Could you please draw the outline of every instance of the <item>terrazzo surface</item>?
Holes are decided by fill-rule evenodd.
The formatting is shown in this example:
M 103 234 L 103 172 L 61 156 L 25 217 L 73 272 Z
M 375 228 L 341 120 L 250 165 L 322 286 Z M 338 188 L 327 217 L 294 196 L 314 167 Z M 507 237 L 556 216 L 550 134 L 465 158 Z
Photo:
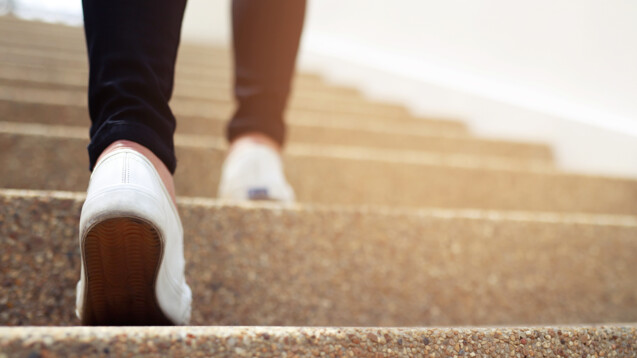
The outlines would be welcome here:
M 434 210 L 305 206 L 291 207 L 263 204 L 234 206 L 203 199 L 181 199 L 180 211 L 184 222 L 188 280 L 194 292 L 193 325 L 405 326 L 523 324 L 572 324 L 637 321 L 637 240 L 637 220 L 633 217 Z M 74 313 L 75 285 L 79 275 L 77 228 L 82 196 L 70 193 L 28 193 L 5 191 L 0 197 L 1 282 L 4 294 L 0 297 L 0 322 L 4 325 L 77 325 Z
M 422 133 L 404 131 L 394 133 L 390 130 L 402 128 L 387 126 L 379 129 L 361 130 L 343 125 L 330 126 L 320 122 L 296 120 L 298 124 L 290 123 L 288 130 L 288 143 L 299 143 L 356 146 L 379 148 L 416 150 L 430 152 L 497 156 L 507 158 L 533 159 L 551 161 L 552 157 L 550 150 L 545 146 L 534 144 L 479 139 L 474 137 L 455 134 L 447 135 L 448 130 L 437 125 L 423 125 Z M 55 126 L 68 125 L 81 128 L 85 134 L 88 121 L 88 113 L 86 108 L 55 105 L 13 102 L 0 100 L 0 118 L 11 123 L 36 123 Z M 219 138 L 224 136 L 227 118 L 185 117 L 178 118 L 177 134 L 203 134 Z
M 223 357 L 471 357 L 637 357 L 637 331 L 634 325 L 615 325 L 611 326 L 520 328 L 342 328 L 296 327 L 152 327 L 129 328 L 117 327 L 93 328 L 0 328 L 0 357 L 17 356 L 30 357 L 142 356 Z
M 434 126 L 441 129 L 458 129 L 464 127 L 458 122 L 421 119 L 408 114 L 399 115 L 385 115 L 377 113 L 353 112 L 341 112 L 337 109 L 322 105 L 318 99 L 316 107 L 306 108 L 290 107 L 286 112 L 290 123 L 309 119 L 323 118 L 327 124 L 337 122 L 368 125 L 380 125 L 400 127 L 404 130 L 414 129 L 418 130 Z M 0 99 L 19 102 L 51 104 L 56 105 L 82 106 L 86 101 L 86 91 L 79 91 L 57 90 L 53 88 L 44 88 L 38 84 L 31 86 L 0 86 Z M 188 116 L 200 116 L 218 118 L 230 118 L 234 110 L 234 103 L 223 101 L 207 101 L 184 99 L 177 101 L 171 102 L 171 108 L 177 117 Z M 206 79 L 199 79 L 205 83 Z
M 480 156 L 475 157 L 432 155 L 422 152 L 407 153 L 401 158 L 396 158 L 381 150 L 372 151 L 361 148 L 291 145 L 284 158 L 287 177 L 295 190 L 299 201 L 304 203 L 407 206 L 419 207 L 478 208 L 501 210 L 519 210 L 629 214 L 637 214 L 637 180 L 565 174 L 547 170 L 542 166 L 534 170 L 519 159 L 506 161 Z M 84 191 L 88 182 L 86 140 L 73 137 L 48 137 L 44 135 L 0 134 L 0 165 L 5 173 L 0 178 L 0 188 Z M 177 146 L 178 168 L 175 178 L 177 192 L 183 196 L 215 197 L 225 150 L 206 143 L 197 148 L 191 141 Z M 25 162 L 30 163 L 30 170 L 24 170 Z

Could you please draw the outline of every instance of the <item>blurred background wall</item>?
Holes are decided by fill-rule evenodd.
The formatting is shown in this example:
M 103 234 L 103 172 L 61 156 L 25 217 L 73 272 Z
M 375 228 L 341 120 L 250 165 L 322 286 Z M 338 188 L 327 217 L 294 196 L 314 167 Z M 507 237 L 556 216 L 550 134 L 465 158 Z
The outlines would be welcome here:
M 310 0 L 300 59 L 300 67 L 322 73 L 332 82 L 356 86 L 371 97 L 404 103 L 416 114 L 465 120 L 475 133 L 488 137 L 542 141 L 552 144 L 561 168 L 580 172 L 637 177 L 637 20 L 637 2 L 629 0 L 539 0 L 531 1 L 489 0 L 392 0 Z M 230 39 L 230 0 L 189 0 L 183 30 L 184 41 L 220 44 L 228 44 Z M 79 0 L 15 0 L 15 13 L 34 18 L 40 9 L 46 14 L 62 13 L 61 20 L 78 23 L 81 19 Z

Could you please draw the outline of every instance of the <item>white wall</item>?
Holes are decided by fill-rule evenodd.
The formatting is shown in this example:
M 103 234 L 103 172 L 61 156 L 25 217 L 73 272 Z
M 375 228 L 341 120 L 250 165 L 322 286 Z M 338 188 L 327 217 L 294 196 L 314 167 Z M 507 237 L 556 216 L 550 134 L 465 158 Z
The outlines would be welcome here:
M 231 19 L 230 0 L 188 0 L 182 28 L 182 37 L 183 41 L 210 43 L 225 45 L 230 44 L 231 28 Z
M 599 115 L 607 116 L 604 123 L 637 134 L 637 2 L 625 0 L 545 0 L 523 1 L 499 0 L 449 0 L 445 1 L 409 0 L 361 0 L 357 1 L 319 0 L 313 1 L 308 34 L 308 50 L 319 47 L 336 52 L 348 49 L 375 67 L 384 67 L 391 71 L 395 61 L 409 68 L 403 74 L 414 75 L 428 81 L 446 85 L 526 105 L 600 121 Z
M 554 147 L 559 166 L 567 170 L 588 173 L 637 177 L 637 42 L 637 2 L 620 0 L 594 1 L 537 0 L 530 2 L 503 0 L 446 0 L 395 0 L 390 3 L 382 0 L 321 0 L 312 2 L 304 46 L 304 64 L 325 73 L 336 82 L 358 85 L 371 95 L 380 98 L 392 98 L 406 104 L 417 114 L 455 116 L 467 120 L 476 134 L 492 137 L 525 139 L 545 141 Z

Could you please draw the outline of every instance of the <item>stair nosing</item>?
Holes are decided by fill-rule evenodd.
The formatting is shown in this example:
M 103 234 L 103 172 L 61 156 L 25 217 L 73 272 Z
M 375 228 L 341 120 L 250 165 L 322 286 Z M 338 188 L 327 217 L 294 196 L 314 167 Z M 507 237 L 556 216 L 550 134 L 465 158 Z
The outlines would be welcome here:
M 377 162 L 432 166 L 442 166 L 456 168 L 522 172 L 542 174 L 555 174 L 556 171 L 550 160 L 509 158 L 490 155 L 475 156 L 464 154 L 449 154 L 412 150 L 376 148 L 357 146 L 325 145 L 298 143 L 291 143 L 286 146 L 285 154 L 291 156 L 314 157 L 362 161 L 373 161 Z M 0 133 L 5 134 L 54 138 L 63 139 L 88 140 L 88 129 L 83 127 L 30 123 L 0 122 Z M 184 134 L 176 134 L 173 139 L 177 147 L 201 149 L 208 149 L 223 150 L 227 149 L 226 141 L 222 138 L 204 135 Z
M 637 228 L 637 216 L 621 214 L 598 214 L 571 212 L 501 210 L 470 208 L 402 207 L 398 206 L 378 205 L 330 204 L 300 203 L 282 203 L 259 201 L 243 202 L 204 197 L 177 196 L 177 206 L 212 208 L 236 208 L 244 210 L 268 210 L 276 212 L 317 213 L 337 213 L 345 215 L 358 214 L 368 214 L 392 217 L 408 217 L 456 220 L 477 220 L 495 222 L 514 222 L 560 224 L 567 224 Z M 85 192 L 70 191 L 0 188 L 0 196 L 11 198 L 70 200 L 78 202 L 84 201 L 86 197 Z

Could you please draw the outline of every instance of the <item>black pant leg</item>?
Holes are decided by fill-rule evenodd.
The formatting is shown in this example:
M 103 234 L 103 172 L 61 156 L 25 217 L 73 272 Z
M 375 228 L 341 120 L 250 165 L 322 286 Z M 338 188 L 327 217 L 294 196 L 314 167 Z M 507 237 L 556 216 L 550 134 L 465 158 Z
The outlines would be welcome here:
M 232 9 L 235 76 L 235 95 L 238 107 L 227 129 L 227 139 L 231 141 L 242 134 L 250 132 L 261 132 L 283 145 L 285 134 L 283 115 L 288 97 L 304 20 L 306 0 L 234 0 Z
M 115 140 L 130 140 L 147 147 L 163 161 L 172 173 L 176 168 L 173 139 L 175 120 L 168 103 L 172 93 L 175 61 L 180 38 L 180 31 L 186 0 L 83 0 L 85 30 L 90 69 L 89 84 L 89 110 L 92 124 L 90 132 L 91 142 L 88 148 L 91 171 L 102 151 Z

